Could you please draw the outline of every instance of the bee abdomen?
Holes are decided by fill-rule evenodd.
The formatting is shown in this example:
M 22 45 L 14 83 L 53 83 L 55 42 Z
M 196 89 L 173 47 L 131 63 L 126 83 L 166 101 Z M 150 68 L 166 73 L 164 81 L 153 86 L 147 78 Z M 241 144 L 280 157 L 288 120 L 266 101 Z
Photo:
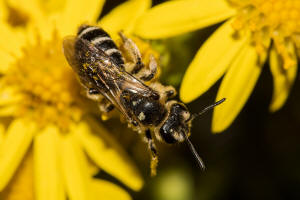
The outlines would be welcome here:
M 108 33 L 107 33 L 102 29 L 98 27 L 94 26 L 82 25 L 79 29 L 77 34 L 79 38 L 87 40 L 93 44 L 95 45 L 95 47 L 105 52 L 115 64 L 120 65 L 124 64 L 124 61 L 121 53 L 118 49 L 116 45 L 111 38 Z

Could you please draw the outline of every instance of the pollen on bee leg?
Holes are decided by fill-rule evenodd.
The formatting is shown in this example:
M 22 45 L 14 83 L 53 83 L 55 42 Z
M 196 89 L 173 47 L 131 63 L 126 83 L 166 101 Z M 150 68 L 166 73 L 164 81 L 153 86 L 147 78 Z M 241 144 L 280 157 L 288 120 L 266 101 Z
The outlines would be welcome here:
M 153 157 L 151 159 L 150 169 L 151 167 L 151 176 L 156 176 L 157 172 L 158 158 L 157 156 Z
M 101 114 L 101 119 L 104 121 L 108 120 L 109 118 L 107 114 Z

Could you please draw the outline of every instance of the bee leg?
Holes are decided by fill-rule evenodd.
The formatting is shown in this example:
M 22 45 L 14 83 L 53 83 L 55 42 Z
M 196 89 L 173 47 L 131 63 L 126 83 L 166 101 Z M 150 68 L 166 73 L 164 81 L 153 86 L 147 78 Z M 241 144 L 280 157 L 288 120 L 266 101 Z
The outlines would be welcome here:
M 171 86 L 166 86 L 165 94 L 169 100 L 169 98 L 172 98 L 176 96 L 176 90 Z
M 100 92 L 94 88 L 89 88 L 89 90 L 88 91 L 90 95 L 96 94 L 100 94 Z
M 144 69 L 144 64 L 140 61 L 137 62 L 139 63 L 130 63 L 132 62 L 126 63 L 124 64 L 126 72 L 127 72 L 134 75 L 135 74 L 139 72 L 143 67 Z
M 149 85 L 149 86 L 153 89 L 159 92 L 160 96 L 160 99 L 164 100 L 162 101 L 166 101 L 166 100 L 174 97 L 175 95 L 176 97 L 176 89 L 175 91 L 174 87 L 170 86 L 165 86 L 161 84 L 158 82 L 154 82 Z
M 101 118 L 104 122 L 105 121 L 110 118 L 110 114 L 112 110 L 113 111 L 115 107 L 114 106 L 112 103 L 107 100 L 108 99 L 103 98 L 101 102 L 99 102 L 98 107 L 101 113 Z
M 101 112 L 106 113 L 106 114 L 110 112 L 115 108 L 113 104 L 105 99 L 102 100 L 105 100 L 99 103 L 99 108 Z
M 150 150 L 151 156 L 151 162 L 150 166 L 151 170 L 151 176 L 155 176 L 156 174 L 156 170 L 158 162 L 158 156 L 155 144 L 154 143 L 153 139 L 151 135 L 151 133 L 149 129 L 148 128 L 145 132 L 146 139 L 148 144 L 148 149 Z
M 138 78 L 144 81 L 149 81 L 153 79 L 154 78 L 157 71 L 157 64 L 156 60 L 153 55 L 150 55 L 150 60 L 148 68 L 144 68 L 135 76 Z
M 103 99 L 103 97 L 99 91 L 93 88 L 88 88 L 86 92 L 86 96 L 90 99 L 98 102 L 102 99 Z
M 132 66 L 132 64 L 125 66 L 126 71 L 130 73 L 131 74 L 135 74 L 139 72 L 144 66 L 144 65 L 141 58 L 141 54 L 138 48 L 134 42 L 130 39 L 125 36 L 121 31 L 119 34 L 122 40 L 123 44 L 122 46 L 123 48 L 126 52 L 129 59 L 133 64 Z
M 129 64 L 125 65 L 125 68 L 128 73 L 135 75 L 136 73 L 136 77 L 144 81 L 149 81 L 153 79 L 157 71 L 157 63 L 153 55 L 150 55 L 150 60 L 149 65 L 147 68 L 143 63 L 141 58 L 141 54 L 135 43 L 130 39 L 125 36 L 121 31 L 119 34 L 123 42 L 123 46 L 122 46 L 128 55 L 129 59 L 135 64 Z

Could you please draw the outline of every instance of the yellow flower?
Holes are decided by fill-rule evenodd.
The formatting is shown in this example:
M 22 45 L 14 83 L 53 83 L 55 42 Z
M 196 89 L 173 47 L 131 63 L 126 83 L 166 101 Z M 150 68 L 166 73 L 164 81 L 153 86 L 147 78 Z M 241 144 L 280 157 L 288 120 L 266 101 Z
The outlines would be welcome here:
M 67 35 L 75 35 L 77 27 L 83 23 L 90 23 L 95 24 L 105 0 L 52 0 L 46 1 L 32 0 L 0 1 L 0 58 L 1 62 L 0 69 L 0 191 L 13 192 L 14 179 L 20 176 L 15 174 L 23 162 L 33 162 L 32 167 L 32 175 L 22 179 L 24 187 L 28 186 L 28 180 L 33 178 L 33 198 L 39 200 L 51 199 L 55 200 L 66 199 L 76 200 L 103 199 L 131 199 L 128 193 L 120 187 L 110 182 L 93 178 L 96 171 L 103 170 L 110 174 L 130 188 L 136 191 L 141 189 L 143 181 L 138 171 L 126 153 L 110 135 L 100 122 L 93 118 L 95 105 L 80 94 L 81 87 L 67 63 L 62 52 L 62 40 Z M 152 4 L 150 0 L 131 0 L 117 7 L 103 19 L 100 23 L 114 34 L 122 29 L 129 34 L 137 18 Z M 6 199 L 21 199 L 16 197 L 20 191 L 15 191 L 16 196 Z M 120 18 L 127 20 L 128 24 L 118 20 Z M 31 155 L 28 160 L 25 155 Z
M 281 108 L 284 104 L 295 79 L 297 71 L 297 53 L 300 57 L 300 0 L 213 0 L 209 1 L 203 0 L 179 0 L 166 2 L 155 7 L 146 12 L 139 20 L 135 29 L 135 33 L 145 38 L 153 39 L 169 37 L 198 29 L 227 20 L 209 38 L 199 50 L 185 73 L 180 91 L 180 97 L 185 102 L 190 102 L 205 92 L 219 79 L 224 75 L 222 82 L 217 95 L 217 100 L 223 97 L 227 98 L 226 102 L 214 110 L 212 128 L 213 132 L 221 132 L 231 124 L 247 101 L 256 83 L 269 52 L 270 69 L 273 76 L 274 88 L 270 111 L 275 111 Z

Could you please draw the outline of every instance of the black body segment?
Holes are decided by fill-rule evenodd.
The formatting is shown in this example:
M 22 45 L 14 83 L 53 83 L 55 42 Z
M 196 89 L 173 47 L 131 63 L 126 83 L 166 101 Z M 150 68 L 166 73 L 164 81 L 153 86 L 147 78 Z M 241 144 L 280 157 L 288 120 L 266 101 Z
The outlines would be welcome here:
M 95 45 L 95 47 L 102 51 L 103 51 L 110 57 L 111 61 L 115 63 L 116 65 L 121 66 L 124 64 L 124 61 L 121 53 L 114 42 L 111 38 L 110 35 L 101 28 L 93 26 L 84 25 L 79 28 L 77 35 L 80 38 L 88 41 Z
M 89 41 L 91 41 L 97 37 L 110 37 L 108 33 L 106 32 L 101 28 L 95 26 L 83 25 L 81 26 L 80 26 L 78 30 L 77 35 L 80 38 L 85 39 Z
M 142 124 L 146 126 L 157 126 L 162 120 L 165 116 L 167 112 L 167 111 L 164 107 L 159 101 L 156 97 L 153 96 L 145 97 L 139 94 L 134 93 L 129 90 L 124 90 L 126 91 L 123 91 L 120 97 L 121 102 L 123 106 L 131 110 L 132 114 L 137 117 L 137 120 Z

